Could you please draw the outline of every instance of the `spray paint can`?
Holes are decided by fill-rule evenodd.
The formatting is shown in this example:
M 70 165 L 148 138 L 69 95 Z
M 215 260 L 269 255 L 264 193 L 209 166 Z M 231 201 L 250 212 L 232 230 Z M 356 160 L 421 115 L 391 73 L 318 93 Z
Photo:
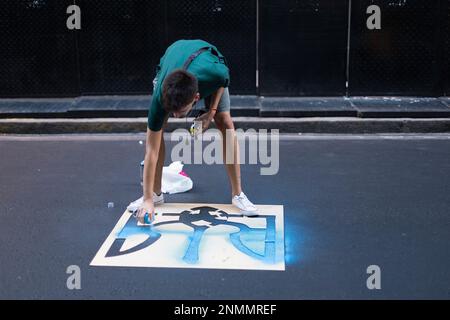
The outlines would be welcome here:
M 190 131 L 191 136 L 195 138 L 196 139 L 198 139 L 198 137 L 202 132 L 202 121 L 194 120 L 194 121 L 191 126 L 189 131 Z
M 154 222 L 154 215 L 152 219 L 149 218 L 149 214 L 147 212 L 144 216 L 144 223 L 147 224 L 152 224 L 150 223 Z

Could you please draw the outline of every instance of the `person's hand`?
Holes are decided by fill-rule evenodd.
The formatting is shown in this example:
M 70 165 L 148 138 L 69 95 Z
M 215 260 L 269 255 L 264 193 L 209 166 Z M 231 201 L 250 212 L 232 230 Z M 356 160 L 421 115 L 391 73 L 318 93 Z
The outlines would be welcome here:
M 201 130 L 202 132 L 206 131 L 210 124 L 213 118 L 213 114 L 212 114 L 211 110 L 207 112 L 206 112 L 200 116 L 195 119 L 195 121 L 200 121 L 202 122 L 202 126 Z
M 135 216 L 139 222 L 143 224 L 145 223 L 144 220 L 145 214 L 148 213 L 149 222 L 154 220 L 155 211 L 154 210 L 153 198 L 149 200 L 145 200 L 137 211 Z

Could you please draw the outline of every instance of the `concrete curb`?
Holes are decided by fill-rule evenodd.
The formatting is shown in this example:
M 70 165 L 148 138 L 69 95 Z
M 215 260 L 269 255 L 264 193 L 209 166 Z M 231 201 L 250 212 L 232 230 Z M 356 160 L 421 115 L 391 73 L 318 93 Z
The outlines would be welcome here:
M 346 133 L 350 134 L 365 133 L 441 133 L 450 132 L 450 118 L 368 118 L 346 117 L 321 117 L 299 118 L 234 117 L 235 127 L 245 130 L 250 129 L 278 129 L 280 133 Z M 88 119 L 0 119 L 0 134 L 56 134 L 79 133 L 131 133 L 146 132 L 147 118 L 90 118 Z M 175 119 L 171 118 L 165 131 L 170 132 L 178 128 L 189 128 L 192 119 Z

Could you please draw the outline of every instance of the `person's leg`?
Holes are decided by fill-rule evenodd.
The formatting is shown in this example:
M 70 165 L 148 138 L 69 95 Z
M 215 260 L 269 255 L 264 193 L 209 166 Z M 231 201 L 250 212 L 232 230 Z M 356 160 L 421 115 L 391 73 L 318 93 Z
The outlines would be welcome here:
M 234 126 L 230 113 L 230 97 L 228 88 L 225 89 L 219 102 L 216 114 L 215 113 L 214 121 L 217 127 L 220 131 L 222 135 L 223 149 L 223 156 L 224 162 L 230 182 L 232 194 L 232 197 L 241 193 L 241 176 L 239 158 L 239 150 L 237 138 L 235 133 Z M 205 97 L 205 105 L 209 110 L 210 106 L 210 97 Z M 233 158 L 227 161 L 227 152 L 232 152 Z M 229 131 L 227 135 L 227 130 Z
M 241 213 L 247 216 L 254 216 L 258 214 L 258 210 L 252 202 L 248 200 L 247 196 L 242 192 L 239 147 L 238 141 L 233 122 L 230 113 L 230 100 L 228 88 L 225 88 L 224 92 L 219 102 L 218 108 L 214 118 L 214 121 L 222 136 L 223 146 L 223 156 L 226 169 L 230 180 L 232 195 L 232 204 L 239 208 Z M 233 157 L 227 156 L 227 152 Z M 209 102 L 206 107 L 210 107 Z M 205 99 L 205 104 L 208 102 Z
M 238 195 L 242 192 L 241 185 L 241 175 L 239 159 L 239 149 L 237 137 L 235 133 L 234 126 L 231 116 L 229 111 L 224 111 L 220 112 L 217 112 L 214 118 L 215 123 L 217 127 L 220 131 L 222 135 L 223 149 L 223 156 L 224 162 L 229 178 L 231 186 L 232 196 Z M 227 152 L 230 152 L 233 156 L 231 163 L 227 163 Z

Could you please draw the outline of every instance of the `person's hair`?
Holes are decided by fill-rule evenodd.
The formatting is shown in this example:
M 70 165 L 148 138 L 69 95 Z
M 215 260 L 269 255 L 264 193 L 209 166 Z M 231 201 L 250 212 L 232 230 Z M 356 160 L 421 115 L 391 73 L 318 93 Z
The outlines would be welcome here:
M 163 105 L 165 110 L 169 112 L 177 111 L 181 109 L 188 104 L 191 103 L 195 96 L 198 91 L 198 81 L 194 75 L 182 69 L 177 69 L 170 73 L 165 79 L 163 83 L 162 94 Z

